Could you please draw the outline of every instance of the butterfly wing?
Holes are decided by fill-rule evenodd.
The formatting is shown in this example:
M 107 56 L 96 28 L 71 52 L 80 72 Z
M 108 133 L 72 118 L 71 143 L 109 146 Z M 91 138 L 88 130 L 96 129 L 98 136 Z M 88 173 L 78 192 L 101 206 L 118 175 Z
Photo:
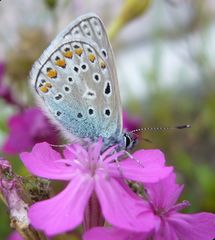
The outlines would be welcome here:
M 93 13 L 89 13 L 84 15 L 80 16 L 72 22 L 60 33 L 58 35 L 56 38 L 57 43 L 58 42 L 62 40 L 60 39 L 70 38 L 68 39 L 75 38 L 79 38 L 83 37 L 89 39 L 89 40 L 94 42 L 98 45 L 99 51 L 99 52 L 104 59 L 109 68 L 112 73 L 113 77 L 113 79 L 111 79 L 113 85 L 116 90 L 117 98 L 117 102 L 114 104 L 117 104 L 118 108 L 119 117 L 118 120 L 119 120 L 118 124 L 118 128 L 122 130 L 122 111 L 120 95 L 117 76 L 117 72 L 116 70 L 113 52 L 111 45 L 108 39 L 108 38 L 104 25 L 102 21 L 98 16 Z
M 117 101 L 117 93 L 111 81 L 113 77 L 112 73 L 104 59 L 99 52 L 99 47 L 94 43 L 84 39 L 67 39 L 58 46 L 53 49 L 53 45 L 50 54 L 50 49 L 46 50 L 38 61 L 34 66 L 32 72 L 31 77 L 34 88 L 41 101 L 42 107 L 47 109 L 53 119 L 68 132 L 73 136 L 80 138 L 86 138 L 95 139 L 99 136 L 106 138 L 119 135 L 119 131 L 118 127 L 119 117 Z
M 122 133 L 122 109 L 121 104 L 120 93 L 118 83 L 117 73 L 115 65 L 114 57 L 112 48 L 107 35 L 104 25 L 102 21 L 98 16 L 93 13 L 89 13 L 79 17 L 65 28 L 59 35 L 59 39 L 61 38 L 82 37 L 86 38 L 94 42 L 98 45 L 99 52 L 104 59 L 107 65 L 111 72 L 112 78 L 110 81 L 113 86 L 116 102 L 113 103 L 116 107 L 118 115 L 117 122 L 117 127 Z
M 70 139 L 79 138 L 89 138 L 93 139 L 101 136 L 105 138 L 109 138 L 119 136 L 122 131 L 122 114 L 118 84 L 113 55 L 112 50 L 105 31 L 104 26 L 99 18 L 93 14 L 88 14 L 80 17 L 72 23 L 62 32 L 61 32 L 42 55 L 39 60 L 35 63 L 31 72 L 31 82 L 42 106 L 50 117 L 56 123 L 68 133 Z
M 108 39 L 106 31 L 104 25 L 102 21 L 98 16 L 93 13 L 89 13 L 79 17 L 68 25 L 57 37 L 56 40 L 58 41 L 62 38 L 78 38 L 83 37 L 93 41 L 94 42 L 98 44 L 100 54 L 104 57 L 111 70 L 114 74 L 116 85 L 118 86 L 117 76 L 112 48 Z
M 120 100 L 118 84 L 112 51 L 103 25 L 100 19 L 96 16 L 92 14 L 88 14 L 79 18 L 71 24 L 62 32 L 55 39 L 35 64 L 31 72 L 31 82 L 40 101 L 43 108 L 55 122 L 69 133 L 70 139 L 79 138 L 89 138 L 93 139 L 99 136 L 106 138 L 118 136 L 122 131 L 122 117 Z

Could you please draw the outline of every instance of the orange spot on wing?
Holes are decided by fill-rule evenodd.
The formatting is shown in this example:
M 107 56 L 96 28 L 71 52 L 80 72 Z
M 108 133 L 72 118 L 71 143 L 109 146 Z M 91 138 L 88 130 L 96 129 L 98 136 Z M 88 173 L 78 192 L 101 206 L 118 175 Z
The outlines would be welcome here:
M 105 70 L 106 66 L 105 62 L 101 60 L 100 62 L 100 66 L 103 70 L 104 68 Z
M 51 70 L 47 71 L 47 76 L 51 78 L 56 78 L 57 76 L 57 71 L 53 69 L 49 69 Z
M 83 52 L 83 49 L 81 48 L 77 48 L 76 50 L 75 48 L 75 53 L 79 56 L 81 56 Z
M 67 51 L 62 54 L 67 58 L 72 58 L 73 56 L 73 52 L 71 51 Z
M 96 61 L 95 60 L 95 55 L 91 53 L 88 55 L 88 59 L 92 62 Z
M 55 61 L 55 63 L 56 65 L 64 68 L 66 65 L 66 63 L 64 59 L 59 59 Z
M 44 86 L 44 87 L 48 88 L 52 88 L 52 84 L 48 82 L 46 82 Z
M 46 86 L 42 86 L 38 89 L 40 89 L 40 91 L 44 92 L 42 93 L 47 93 L 48 92 L 48 88 Z

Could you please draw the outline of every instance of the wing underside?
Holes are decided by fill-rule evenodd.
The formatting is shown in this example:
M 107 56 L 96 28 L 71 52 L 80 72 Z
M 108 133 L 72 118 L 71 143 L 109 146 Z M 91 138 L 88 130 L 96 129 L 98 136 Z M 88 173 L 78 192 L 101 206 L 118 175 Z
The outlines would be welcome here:
M 99 136 L 108 138 L 122 131 L 121 107 L 118 84 L 112 51 L 103 25 L 100 19 L 94 15 L 88 14 L 76 20 L 57 36 L 48 49 L 46 49 L 40 58 L 33 67 L 31 74 L 31 81 L 42 106 L 55 122 L 73 136 L 77 138 L 95 138 Z

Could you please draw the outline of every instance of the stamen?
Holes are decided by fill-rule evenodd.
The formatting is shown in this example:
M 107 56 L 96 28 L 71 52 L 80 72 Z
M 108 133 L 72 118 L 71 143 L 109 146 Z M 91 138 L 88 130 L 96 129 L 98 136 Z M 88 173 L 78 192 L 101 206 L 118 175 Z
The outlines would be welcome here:
M 111 147 L 106 150 L 101 156 L 104 161 L 108 155 L 112 155 L 114 150 L 115 150 L 115 149 L 117 145 L 115 145 Z
M 165 211 L 165 213 L 168 213 L 182 210 L 183 209 L 190 206 L 191 205 L 189 201 L 185 200 L 181 203 L 177 204 Z
M 116 160 L 117 169 L 119 170 L 120 176 L 122 179 L 126 179 L 125 178 L 123 174 L 122 169 L 120 167 L 120 162 L 116 156 L 115 162 Z
M 105 159 L 104 160 L 105 163 L 109 163 L 112 162 L 117 158 L 123 155 L 125 151 L 123 149 L 122 151 L 115 153 L 114 154 L 110 156 Z

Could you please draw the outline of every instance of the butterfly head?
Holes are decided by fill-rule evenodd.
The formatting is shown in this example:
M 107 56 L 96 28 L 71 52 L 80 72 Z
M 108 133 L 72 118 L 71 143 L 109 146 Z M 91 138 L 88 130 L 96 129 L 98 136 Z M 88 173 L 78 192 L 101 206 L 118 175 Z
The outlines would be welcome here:
M 127 150 L 132 149 L 135 145 L 137 142 L 137 135 L 131 132 L 125 132 L 123 136 L 123 148 Z
M 116 149 L 117 151 L 124 150 L 129 150 L 133 148 L 137 142 L 138 137 L 137 134 L 131 132 L 127 132 L 125 131 L 120 134 L 121 133 L 118 133 L 108 138 L 103 138 L 103 147 L 102 151 L 104 151 L 111 146 L 115 145 L 117 146 Z M 96 139 L 95 141 L 97 141 Z

